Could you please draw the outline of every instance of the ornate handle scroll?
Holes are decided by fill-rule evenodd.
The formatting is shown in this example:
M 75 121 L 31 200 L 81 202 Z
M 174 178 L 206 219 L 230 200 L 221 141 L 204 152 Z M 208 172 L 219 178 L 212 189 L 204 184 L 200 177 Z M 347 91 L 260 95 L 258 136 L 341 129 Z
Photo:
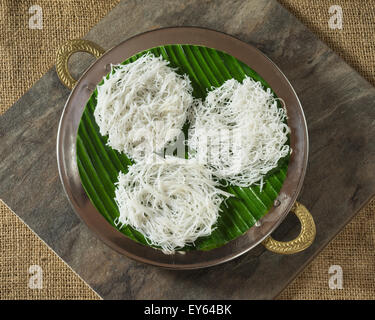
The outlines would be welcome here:
M 293 254 L 304 250 L 310 246 L 313 242 L 315 238 L 316 234 L 316 229 L 314 221 L 312 216 L 305 206 L 297 202 L 296 202 L 291 210 L 291 212 L 295 213 L 301 224 L 301 230 L 299 235 L 293 240 L 286 242 L 277 241 L 270 236 L 263 241 L 262 243 L 267 250 L 280 254 Z
M 79 52 L 86 52 L 98 58 L 106 51 L 91 41 L 79 39 L 75 39 L 67 42 L 62 46 L 58 49 L 57 54 L 56 71 L 60 80 L 67 88 L 72 89 L 76 85 L 77 80 L 72 77 L 68 69 L 68 61 L 72 54 Z

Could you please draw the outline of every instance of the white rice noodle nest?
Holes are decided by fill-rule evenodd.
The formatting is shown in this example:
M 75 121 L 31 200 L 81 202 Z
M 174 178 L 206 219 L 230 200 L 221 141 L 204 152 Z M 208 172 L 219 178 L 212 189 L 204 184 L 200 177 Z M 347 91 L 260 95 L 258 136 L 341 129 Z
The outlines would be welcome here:
M 191 83 L 187 75 L 181 76 L 168 66 L 169 62 L 164 60 L 160 57 L 155 57 L 152 53 L 147 53 L 135 61 L 125 65 L 113 65 L 108 77 L 103 77 L 103 83 L 98 86 L 97 104 L 94 114 L 95 119 L 102 135 L 108 135 L 108 145 L 119 152 L 123 152 L 135 160 L 141 160 L 145 155 L 155 152 L 160 152 L 167 143 L 174 141 L 179 134 L 186 120 L 186 112 L 193 100 Z
M 121 225 L 130 225 L 145 236 L 149 244 L 161 247 L 162 251 L 167 254 L 172 254 L 177 249 L 183 248 L 187 244 L 193 244 L 197 238 L 210 235 L 214 229 L 219 215 L 219 207 L 224 198 L 232 195 L 215 187 L 210 171 L 193 159 L 183 159 L 175 157 L 169 157 L 163 158 L 154 154 L 129 167 L 128 173 L 124 174 L 120 172 L 115 192 L 115 200 L 119 208 L 120 214 L 118 221 Z
M 220 180 L 222 179 L 231 184 L 245 187 L 256 183 L 262 186 L 264 177 L 269 171 L 277 166 L 279 160 L 290 153 L 290 147 L 286 144 L 290 130 L 284 122 L 287 117 L 286 110 L 278 107 L 277 100 L 269 89 L 265 90 L 260 83 L 246 76 L 242 83 L 234 79 L 228 80 L 221 86 L 209 92 L 205 100 L 197 105 L 190 115 L 192 124 L 190 129 L 188 142 L 191 156 L 197 158 L 200 163 L 204 163 L 211 169 L 214 176 Z

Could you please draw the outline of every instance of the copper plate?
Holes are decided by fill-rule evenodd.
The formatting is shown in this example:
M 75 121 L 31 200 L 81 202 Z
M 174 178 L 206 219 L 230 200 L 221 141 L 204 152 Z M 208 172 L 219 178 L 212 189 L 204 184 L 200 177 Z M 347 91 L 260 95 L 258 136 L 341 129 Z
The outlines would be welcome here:
M 91 230 L 110 247 L 120 253 L 138 261 L 162 267 L 174 269 L 196 269 L 216 265 L 233 259 L 252 249 L 267 237 L 284 219 L 293 205 L 301 189 L 306 169 L 308 157 L 308 138 L 306 122 L 300 102 L 293 88 L 285 76 L 274 63 L 256 48 L 232 36 L 212 30 L 194 27 L 175 27 L 155 30 L 140 34 L 129 39 L 109 50 L 89 67 L 81 77 L 71 93 L 64 108 L 59 125 L 57 140 L 57 157 L 60 176 L 65 191 L 75 211 Z M 86 194 L 81 183 L 76 160 L 76 141 L 78 126 L 85 106 L 93 90 L 107 72 L 108 64 L 115 64 L 120 63 L 137 53 L 150 48 L 169 44 L 182 44 L 201 45 L 223 51 L 242 61 L 253 69 L 265 79 L 280 98 L 285 101 L 288 115 L 288 124 L 291 129 L 291 142 L 292 153 L 286 177 L 278 198 L 280 204 L 272 208 L 259 222 L 259 226 L 253 226 L 245 234 L 223 246 L 209 251 L 191 251 L 184 254 L 165 255 L 160 251 L 140 244 L 128 238 L 109 224 L 93 205 Z

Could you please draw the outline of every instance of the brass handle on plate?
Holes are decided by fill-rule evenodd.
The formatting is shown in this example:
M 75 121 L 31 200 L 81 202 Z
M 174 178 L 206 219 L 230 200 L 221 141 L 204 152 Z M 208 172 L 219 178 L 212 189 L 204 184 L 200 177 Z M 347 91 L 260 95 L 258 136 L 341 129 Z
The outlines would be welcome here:
M 68 69 L 68 61 L 72 54 L 79 52 L 86 52 L 98 58 L 106 51 L 93 42 L 86 40 L 78 39 L 69 41 L 59 48 L 57 52 L 56 71 L 60 80 L 67 88 L 72 89 L 78 81 L 72 77 Z
M 315 238 L 316 234 L 316 229 L 314 221 L 312 216 L 305 206 L 297 202 L 296 201 L 291 211 L 291 212 L 295 213 L 301 224 L 301 230 L 299 235 L 293 240 L 285 242 L 278 241 L 274 239 L 270 236 L 263 241 L 262 243 L 267 250 L 280 254 L 293 254 L 304 250 L 308 248 L 313 242 Z

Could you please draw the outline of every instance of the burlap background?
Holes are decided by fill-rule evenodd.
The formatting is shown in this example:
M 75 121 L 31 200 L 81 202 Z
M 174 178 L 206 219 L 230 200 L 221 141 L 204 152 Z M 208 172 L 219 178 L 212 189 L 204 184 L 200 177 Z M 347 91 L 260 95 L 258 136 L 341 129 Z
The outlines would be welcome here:
M 56 48 L 67 40 L 81 37 L 117 4 L 120 0 L 56 0 L 22 1 L 0 0 L 0 66 L 3 71 L 0 75 L 0 114 L 4 112 L 19 98 L 54 64 Z M 0 299 L 96 299 L 100 298 L 0 200 Z M 353 219 L 353 220 L 280 296 L 280 299 L 375 299 L 375 199 Z M 375 84 L 375 1 L 347 0 L 314 0 L 278 0 L 317 34 L 324 41 L 373 84 Z M 329 13 L 328 8 L 335 4 L 343 6 L 344 21 L 342 30 L 331 30 L 328 26 Z M 344 282 L 342 290 L 330 290 L 328 284 L 329 277 L 328 270 L 331 265 L 339 265 L 343 268 Z M 43 8 L 43 30 L 28 29 L 29 7 L 35 3 Z M 30 276 L 28 268 L 35 263 L 43 268 L 43 289 L 29 289 L 28 284 Z

